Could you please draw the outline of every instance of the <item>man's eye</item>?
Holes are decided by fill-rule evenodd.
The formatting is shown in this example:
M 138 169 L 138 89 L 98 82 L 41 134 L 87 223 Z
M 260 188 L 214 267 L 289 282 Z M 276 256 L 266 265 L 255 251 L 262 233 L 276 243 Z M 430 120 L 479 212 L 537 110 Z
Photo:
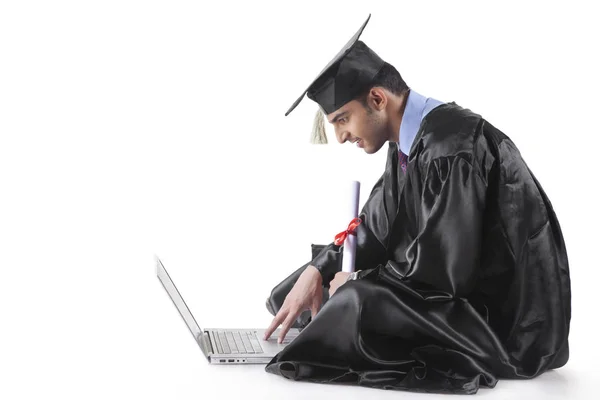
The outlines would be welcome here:
M 345 123 L 346 122 L 346 118 L 342 118 L 338 121 L 341 123 Z

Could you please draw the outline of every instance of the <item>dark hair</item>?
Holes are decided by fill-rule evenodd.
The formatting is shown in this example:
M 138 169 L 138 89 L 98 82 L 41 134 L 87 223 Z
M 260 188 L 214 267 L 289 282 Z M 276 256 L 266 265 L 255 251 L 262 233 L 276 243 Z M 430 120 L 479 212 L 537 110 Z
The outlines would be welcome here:
M 380 70 L 374 78 L 372 83 L 369 88 L 361 93 L 357 99 L 367 108 L 367 98 L 368 94 L 373 87 L 382 87 L 397 95 L 407 92 L 409 88 L 399 73 L 394 66 L 384 61 L 384 64 Z

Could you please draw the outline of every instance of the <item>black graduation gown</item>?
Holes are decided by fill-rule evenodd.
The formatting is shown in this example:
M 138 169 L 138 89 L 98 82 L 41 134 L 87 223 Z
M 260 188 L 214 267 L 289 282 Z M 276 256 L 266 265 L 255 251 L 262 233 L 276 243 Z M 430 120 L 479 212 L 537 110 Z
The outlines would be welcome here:
M 480 116 L 453 103 L 437 106 L 424 118 L 411 149 L 405 175 L 398 165 L 397 145 L 391 142 L 385 171 L 373 189 L 360 215 L 363 221 L 357 230 L 356 270 L 367 271 L 361 279 L 344 284 L 325 303 L 315 318 L 308 323 L 306 311 L 295 325 L 304 327 L 299 336 L 271 360 L 265 370 L 291 379 L 318 382 L 344 382 L 385 389 L 472 394 L 481 386 L 494 387 L 498 378 L 532 378 L 547 370 L 563 366 L 568 360 L 568 337 L 571 313 L 570 277 L 566 250 L 559 224 L 549 200 L 512 141 Z M 312 260 L 274 288 L 266 305 L 274 316 L 289 290 L 306 265 L 312 264 L 321 271 L 326 287 L 340 267 L 343 248 L 332 244 L 322 247 Z

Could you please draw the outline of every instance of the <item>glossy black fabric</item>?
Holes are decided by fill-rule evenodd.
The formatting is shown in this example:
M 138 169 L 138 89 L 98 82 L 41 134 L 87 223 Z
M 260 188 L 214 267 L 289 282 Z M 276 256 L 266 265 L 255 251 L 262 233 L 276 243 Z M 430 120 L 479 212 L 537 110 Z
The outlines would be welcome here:
M 568 339 L 571 311 L 570 277 L 566 250 L 559 224 L 548 198 L 510 139 L 477 114 L 451 103 L 434 108 L 424 119 L 410 152 L 406 176 L 398 166 L 397 145 L 391 142 L 385 172 L 374 188 L 360 215 L 364 222 L 358 229 L 356 269 L 370 270 L 362 279 L 346 283 L 326 302 L 313 321 L 302 330 L 301 334 L 266 366 L 266 371 L 292 379 L 319 382 L 350 382 L 377 388 L 432 392 L 475 393 L 479 387 L 494 387 L 498 378 L 532 378 L 549 369 L 562 367 L 569 360 Z M 340 267 L 341 247 L 329 244 L 311 261 L 321 272 L 327 284 Z

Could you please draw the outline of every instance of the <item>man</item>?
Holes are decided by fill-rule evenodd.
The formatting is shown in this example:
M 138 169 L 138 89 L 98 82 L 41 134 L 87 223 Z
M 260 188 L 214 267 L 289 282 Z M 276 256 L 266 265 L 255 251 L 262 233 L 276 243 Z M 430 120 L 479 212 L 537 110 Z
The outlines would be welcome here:
M 275 317 L 264 337 L 268 337 L 281 324 L 280 341 L 292 325 L 305 326 L 300 335 L 268 364 L 265 370 L 293 379 L 320 382 L 351 382 L 378 388 L 434 392 L 475 393 L 480 386 L 494 387 L 498 378 L 530 378 L 567 363 L 571 304 L 569 269 L 562 233 L 549 199 L 509 138 L 478 115 L 453 103 L 445 104 L 410 90 L 394 67 L 384 61 L 358 39 L 369 19 L 307 89 L 308 97 L 317 102 L 331 124 L 340 143 L 351 141 L 368 153 L 374 153 L 390 141 L 385 172 L 372 191 L 360 215 L 361 222 L 356 229 L 357 240 L 356 263 L 357 275 L 340 272 L 342 248 L 333 243 L 312 254 L 314 259 L 275 288 L 266 304 Z M 307 325 L 298 317 L 309 309 L 312 320 Z M 303 98 L 304 92 L 288 112 L 292 111 Z

